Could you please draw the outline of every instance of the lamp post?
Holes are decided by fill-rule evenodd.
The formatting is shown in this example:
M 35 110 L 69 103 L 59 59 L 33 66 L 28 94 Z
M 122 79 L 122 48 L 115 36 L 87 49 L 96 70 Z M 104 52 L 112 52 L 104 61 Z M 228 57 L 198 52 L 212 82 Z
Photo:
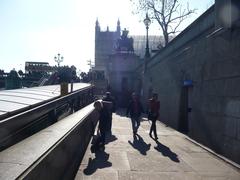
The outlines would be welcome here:
M 149 45 L 148 33 L 149 27 L 151 23 L 150 17 L 149 19 L 147 12 L 146 15 L 146 16 L 144 20 L 144 23 L 146 27 L 146 47 L 145 51 L 144 64 L 142 76 L 142 82 L 141 86 L 142 84 L 141 94 L 144 101 L 148 100 L 147 99 L 147 97 L 145 89 L 146 87 L 145 88 L 146 84 L 146 79 L 145 75 L 147 66 L 148 59 L 150 58 Z
M 150 56 L 149 47 L 148 32 L 149 27 L 151 23 L 150 17 L 149 19 L 147 12 L 146 14 L 146 18 L 144 19 L 144 23 L 146 27 L 146 45 L 145 56 L 145 60 L 149 58 Z
M 59 67 L 60 67 L 60 63 L 63 62 L 64 57 L 59 54 L 61 53 L 58 53 L 57 56 L 54 57 L 55 62 L 57 62 L 58 66 Z

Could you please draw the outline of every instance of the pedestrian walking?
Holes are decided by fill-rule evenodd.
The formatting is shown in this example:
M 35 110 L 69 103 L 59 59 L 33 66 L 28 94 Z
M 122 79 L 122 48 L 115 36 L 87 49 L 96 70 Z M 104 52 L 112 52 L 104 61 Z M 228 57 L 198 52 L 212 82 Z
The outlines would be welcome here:
M 116 111 L 116 106 L 114 97 L 112 97 L 110 92 L 106 92 L 106 96 L 102 99 L 104 102 L 110 102 L 112 104 L 111 107 L 110 109 L 109 107 L 110 119 L 107 125 L 106 130 L 109 134 L 110 135 L 112 134 L 112 130 L 111 132 L 112 126 L 112 113 Z
M 96 101 L 94 104 L 95 109 L 99 112 L 99 123 L 97 133 L 98 131 L 99 136 L 99 140 L 97 141 L 97 145 L 96 145 L 98 149 L 98 146 L 104 148 L 105 142 L 106 133 L 107 129 L 107 124 L 109 123 L 110 119 L 110 115 L 108 110 L 106 106 L 100 101 Z
M 136 93 L 133 93 L 132 96 L 132 98 L 127 108 L 126 116 L 127 114 L 127 117 L 130 113 L 130 115 L 132 126 L 133 135 L 135 136 L 137 133 L 138 129 L 140 125 L 140 118 L 142 111 L 143 113 L 143 108 L 138 96 L 137 97 Z
M 156 122 L 159 117 L 160 101 L 158 99 L 158 94 L 156 93 L 155 92 L 150 100 L 149 98 L 149 103 L 148 118 L 152 123 L 151 125 L 149 134 L 151 138 L 153 138 L 152 135 L 152 131 L 154 134 L 155 140 L 157 140 L 158 139 L 157 134 L 156 126 Z

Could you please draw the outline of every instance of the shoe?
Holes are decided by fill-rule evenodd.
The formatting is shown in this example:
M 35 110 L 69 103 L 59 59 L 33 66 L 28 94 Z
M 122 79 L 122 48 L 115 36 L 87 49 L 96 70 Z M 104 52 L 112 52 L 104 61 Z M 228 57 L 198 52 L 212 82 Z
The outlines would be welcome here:
M 158 140 L 158 137 L 155 137 L 155 140 Z

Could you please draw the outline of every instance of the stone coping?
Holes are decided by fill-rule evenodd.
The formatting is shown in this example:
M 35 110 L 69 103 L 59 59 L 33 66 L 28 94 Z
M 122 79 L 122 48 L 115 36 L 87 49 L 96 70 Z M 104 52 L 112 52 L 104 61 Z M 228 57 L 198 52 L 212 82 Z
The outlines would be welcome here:
M 15 179 L 21 175 L 25 171 L 32 166 L 40 159 L 46 154 L 67 136 L 69 132 L 70 132 L 80 123 L 85 119 L 85 117 L 93 111 L 93 104 L 91 104 L 73 114 L 56 123 L 45 129 L 16 144 L 1 152 L 0 153 L 0 179 Z

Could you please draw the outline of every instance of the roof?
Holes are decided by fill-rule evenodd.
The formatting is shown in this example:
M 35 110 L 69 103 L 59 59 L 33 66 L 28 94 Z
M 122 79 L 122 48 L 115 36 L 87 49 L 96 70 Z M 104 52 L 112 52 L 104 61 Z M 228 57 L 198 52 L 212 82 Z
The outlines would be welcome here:
M 146 44 L 146 36 L 142 35 L 132 35 L 134 36 L 130 36 L 134 39 L 134 50 L 135 54 L 141 57 L 142 58 L 143 58 L 145 54 Z M 163 44 L 164 40 L 163 36 L 151 35 L 149 37 L 148 35 L 149 43 L 150 54 L 152 49 L 153 50 L 159 49 L 158 47 L 161 41 Z

